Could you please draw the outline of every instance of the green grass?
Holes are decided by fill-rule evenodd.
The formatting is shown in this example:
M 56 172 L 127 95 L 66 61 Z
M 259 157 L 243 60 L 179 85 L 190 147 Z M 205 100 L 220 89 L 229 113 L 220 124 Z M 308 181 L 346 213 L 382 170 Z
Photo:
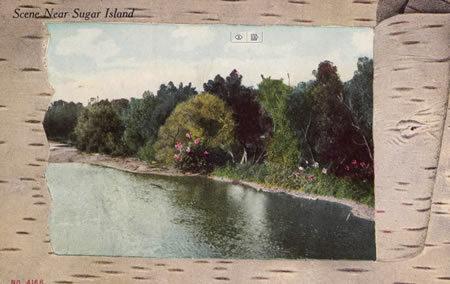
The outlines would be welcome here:
M 322 169 L 310 167 L 305 169 L 300 175 L 300 177 L 295 176 L 298 171 L 294 171 L 281 167 L 274 166 L 263 164 L 258 165 L 228 165 L 224 167 L 217 167 L 212 174 L 215 176 L 228 178 L 234 180 L 239 180 L 259 183 L 265 185 L 282 187 L 291 190 L 296 190 L 318 195 L 327 196 L 333 196 L 339 198 L 350 199 L 370 206 L 374 206 L 373 182 L 366 181 L 354 182 L 345 178 L 337 177 L 333 174 L 329 173 L 326 174 L 322 173 Z M 313 176 L 311 179 L 308 179 L 309 174 Z

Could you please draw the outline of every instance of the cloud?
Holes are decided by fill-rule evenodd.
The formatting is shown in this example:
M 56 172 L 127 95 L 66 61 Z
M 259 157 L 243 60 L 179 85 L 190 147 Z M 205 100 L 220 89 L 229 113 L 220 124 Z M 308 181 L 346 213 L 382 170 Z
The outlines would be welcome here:
M 186 26 L 179 27 L 170 34 L 176 40 L 176 44 L 173 48 L 178 51 L 190 51 L 195 49 L 199 47 L 208 45 L 214 41 L 215 37 L 215 33 L 208 27 L 204 26 L 200 27 Z
M 357 48 L 356 49 L 358 53 L 358 55 L 371 55 L 373 52 L 373 31 L 371 30 L 366 30 L 368 31 L 355 32 L 352 37 L 352 45 Z
M 289 73 L 291 86 L 303 81 L 313 79 L 312 70 L 316 69 L 320 61 L 327 60 L 334 61 L 343 82 L 352 78 L 358 56 L 372 56 L 373 31 L 357 31 L 346 38 L 344 47 L 327 45 L 321 41 L 311 41 L 301 42 L 291 39 L 272 41 L 267 40 L 262 44 L 234 44 L 215 35 L 215 29 L 210 27 L 181 25 L 159 34 L 156 42 L 151 38 L 147 44 L 141 44 L 147 48 L 143 53 L 134 43 L 118 40 L 116 34 L 111 34 L 98 28 L 79 28 L 72 34 L 53 42 L 56 56 L 52 60 L 63 59 L 61 65 L 65 67 L 66 72 L 58 72 L 56 65 L 49 65 L 50 79 L 56 92 L 54 99 L 74 100 L 85 103 L 92 97 L 99 97 L 105 99 L 140 97 L 146 89 L 156 93 L 162 83 L 167 84 L 170 79 L 176 84 L 192 82 L 199 92 L 203 91 L 203 83 L 219 74 L 225 78 L 235 68 L 244 76 L 242 84 L 255 87 L 261 80 L 260 74 L 275 79 L 282 79 L 288 84 L 287 74 Z M 76 61 L 83 67 L 88 63 L 86 68 L 71 68 Z M 191 51 L 181 55 L 172 50 Z M 161 49 L 159 43 L 163 42 Z M 274 35 L 274 40 L 279 38 Z
M 107 40 L 101 41 L 99 39 L 103 32 L 101 29 L 91 28 L 85 28 L 81 29 L 78 29 L 75 35 L 62 38 L 57 44 L 55 50 L 55 54 L 64 56 L 77 55 L 83 55 L 88 57 L 94 61 L 97 65 L 101 65 L 105 63 L 107 59 L 117 55 L 120 53 L 120 49 L 113 40 Z
M 207 61 L 189 62 L 181 62 L 174 59 L 172 60 L 156 60 L 146 63 L 142 63 L 139 67 L 132 69 L 117 69 L 89 74 L 77 73 L 71 73 L 66 75 L 77 79 L 73 81 L 67 81 L 53 84 L 55 91 L 54 100 L 78 101 L 86 104 L 89 98 L 96 97 L 109 100 L 121 98 L 140 97 L 144 91 L 149 90 L 155 93 L 161 84 L 167 84 L 171 79 L 177 86 L 181 81 L 185 84 L 191 82 L 197 87 L 197 91 L 202 91 L 202 83 L 210 78 L 209 66 Z M 196 70 L 193 72 L 186 72 L 186 70 Z
M 318 63 L 324 58 L 320 57 L 293 56 L 288 58 L 272 58 L 264 60 L 225 58 L 218 58 L 211 60 L 190 61 L 188 62 L 176 60 L 156 60 L 146 63 L 134 69 L 118 69 L 87 74 L 83 73 L 64 73 L 72 80 L 52 85 L 56 91 L 53 100 L 62 99 L 68 101 L 78 101 L 86 104 L 91 97 L 98 97 L 111 100 L 121 98 L 140 97 L 144 91 L 149 90 L 155 94 L 161 84 L 167 84 L 170 79 L 177 85 L 182 81 L 185 85 L 191 82 L 198 92 L 203 91 L 203 83 L 219 74 L 223 77 L 228 76 L 231 71 L 236 68 L 244 76 L 243 85 L 256 87 L 261 80 L 261 74 L 266 77 L 270 76 L 274 79 L 284 79 L 284 83 L 288 83 L 287 73 L 290 73 L 290 84 L 293 86 L 302 81 L 307 81 L 313 78 L 311 71 L 317 68 Z M 345 66 L 343 69 L 341 64 L 338 72 L 344 81 L 350 79 L 354 70 L 354 66 Z M 335 62 L 337 58 L 329 58 Z
M 55 94 L 53 100 L 79 101 L 86 104 L 89 98 L 98 96 L 102 99 L 112 99 L 136 97 L 140 97 L 144 91 L 149 90 L 155 94 L 161 84 L 167 84 L 170 79 L 177 85 L 182 81 L 185 85 L 191 82 L 198 92 L 203 91 L 203 83 L 219 74 L 225 78 L 235 68 L 243 74 L 243 84 L 249 86 L 256 86 L 261 80 L 261 74 L 266 77 L 270 76 L 274 79 L 283 79 L 288 84 L 287 74 L 290 73 L 290 85 L 295 85 L 301 81 L 312 79 L 311 70 L 316 69 L 321 57 L 308 57 L 297 55 L 285 58 L 276 57 L 263 60 L 255 60 L 251 58 L 243 59 L 224 57 L 219 57 L 212 60 L 204 59 L 196 61 L 181 61 L 177 59 L 158 59 L 145 63 L 133 69 L 117 69 L 90 74 L 80 73 L 64 73 L 73 80 L 54 84 Z

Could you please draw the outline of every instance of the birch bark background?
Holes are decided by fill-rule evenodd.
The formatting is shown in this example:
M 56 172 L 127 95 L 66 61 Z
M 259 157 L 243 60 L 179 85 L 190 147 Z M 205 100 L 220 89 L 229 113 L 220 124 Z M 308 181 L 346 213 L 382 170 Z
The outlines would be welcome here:
M 47 230 L 51 199 L 44 176 L 49 150 L 42 122 L 53 92 L 48 82 L 45 59 L 48 36 L 44 23 L 74 21 L 74 19 L 12 19 L 14 9 L 29 10 L 47 8 L 70 10 L 81 7 L 86 10 L 110 7 L 125 9 L 137 8 L 135 17 L 126 21 L 140 23 L 215 23 L 228 24 L 331 25 L 375 27 L 377 1 L 320 0 L 302 1 L 235 0 L 149 1 L 53 1 L 35 0 L 31 1 L 1 1 L 0 6 L 0 166 L 0 283 L 9 283 L 13 280 L 43 279 L 47 283 L 130 283 L 139 282 L 162 283 L 412 283 L 447 283 L 450 277 L 450 121 L 448 101 L 449 91 L 449 44 L 450 16 L 429 14 L 393 15 L 422 7 L 427 12 L 437 12 L 421 2 L 412 1 L 392 12 L 383 6 L 378 6 L 378 11 L 388 11 L 389 17 L 379 16 L 384 20 L 375 29 L 374 135 L 375 139 L 377 261 L 288 260 L 274 260 L 166 259 L 57 256 L 53 254 Z M 102 20 L 110 22 L 124 21 L 109 18 Z

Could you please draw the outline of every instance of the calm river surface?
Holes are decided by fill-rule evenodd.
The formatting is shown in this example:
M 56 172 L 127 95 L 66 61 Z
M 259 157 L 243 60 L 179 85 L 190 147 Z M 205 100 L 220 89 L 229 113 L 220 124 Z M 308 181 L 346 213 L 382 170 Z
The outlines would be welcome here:
M 136 256 L 166 258 L 250 258 L 264 259 L 285 258 L 293 259 L 304 258 L 331 259 L 375 259 L 375 245 L 374 222 L 353 216 L 347 206 L 324 201 L 301 199 L 282 193 L 269 193 L 257 191 L 250 187 L 215 181 L 200 177 L 180 177 L 134 174 L 108 168 L 78 163 L 56 164 L 49 163 L 46 175 L 52 198 L 52 205 L 49 225 L 51 244 L 56 254 L 73 255 Z

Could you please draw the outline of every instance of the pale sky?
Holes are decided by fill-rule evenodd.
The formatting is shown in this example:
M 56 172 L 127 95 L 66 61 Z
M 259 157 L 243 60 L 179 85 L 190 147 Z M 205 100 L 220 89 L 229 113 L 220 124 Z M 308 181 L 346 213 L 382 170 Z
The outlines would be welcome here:
M 58 23 L 48 23 L 47 27 L 50 33 L 50 40 L 47 60 L 50 82 L 55 90 L 54 100 L 76 101 L 86 104 L 91 96 L 106 99 L 128 98 L 132 97 L 141 98 L 144 91 L 149 90 L 155 94 L 161 84 L 166 84 L 172 80 L 176 86 L 180 81 L 187 85 L 190 81 L 199 93 L 203 90 L 203 83 L 219 74 L 225 78 L 233 69 L 237 69 L 243 76 L 243 85 L 256 87 L 261 80 L 261 75 L 275 79 L 283 79 L 288 84 L 287 74 L 289 73 L 291 86 L 314 78 L 311 71 L 315 69 L 321 61 L 330 60 L 338 67 L 338 72 L 343 82 L 351 79 L 356 68 L 357 58 L 362 56 L 373 57 L 373 30 L 369 28 L 325 27 L 211 25 L 134 24 Z M 230 32 L 251 32 L 263 32 L 263 43 L 230 43 Z

